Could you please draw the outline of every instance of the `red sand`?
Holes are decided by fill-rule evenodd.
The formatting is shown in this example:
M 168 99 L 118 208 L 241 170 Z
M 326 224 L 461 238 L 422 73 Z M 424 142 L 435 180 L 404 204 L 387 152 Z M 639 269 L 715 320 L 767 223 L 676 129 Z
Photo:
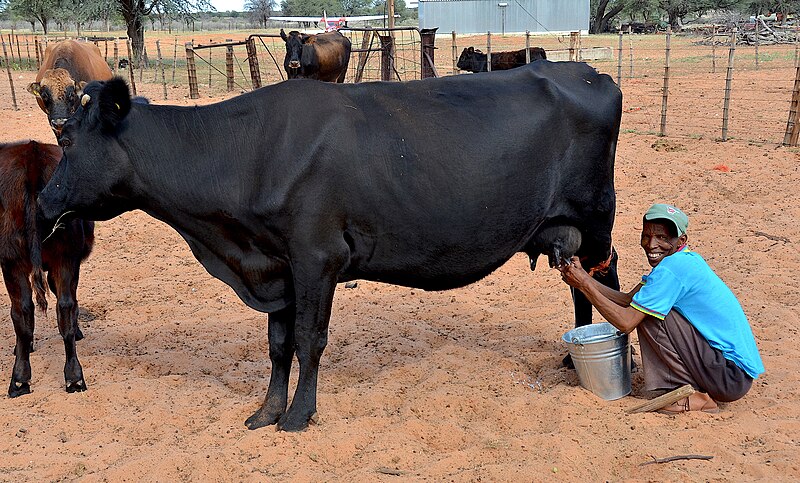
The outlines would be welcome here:
M 250 432 L 242 423 L 261 404 L 268 382 L 266 316 L 247 308 L 228 287 L 204 272 L 175 231 L 137 211 L 98 225 L 96 251 L 83 267 L 79 298 L 85 340 L 77 345 L 89 391 L 67 395 L 63 389 L 64 354 L 53 311 L 37 322 L 37 350 L 32 356 L 34 393 L 17 399 L 0 398 L 4 436 L 0 445 L 0 481 L 284 481 L 338 480 L 349 481 L 578 481 L 788 481 L 800 478 L 799 281 L 800 199 L 799 150 L 699 140 L 665 140 L 646 135 L 622 133 L 617 158 L 618 219 L 614 231 L 623 287 L 630 288 L 649 269 L 638 245 L 641 214 L 654 201 L 672 201 L 690 214 L 690 242 L 738 295 L 752 324 L 767 370 L 744 399 L 722 406 L 721 414 L 627 415 L 625 410 L 640 403 L 641 374 L 634 374 L 632 396 L 606 403 L 578 385 L 576 374 L 559 366 L 566 349 L 559 337 L 571 327 L 572 312 L 568 289 L 545 262 L 532 274 L 524 256 L 517 256 L 491 276 L 465 289 L 434 293 L 362 281 L 353 289 L 339 288 L 334 305 L 329 344 L 322 361 L 318 403 L 320 423 L 299 434 L 276 433 L 272 427 Z M 43 115 L 26 93 L 17 112 L 3 108 L 2 142 L 32 138 L 53 143 Z M 0 293 L 1 373 L 10 378 L 14 339 L 7 296 Z M 711 461 L 687 460 L 641 466 L 654 459 L 687 454 L 713 455 Z M 33 74 L 14 74 L 19 84 L 30 82 Z M 731 172 L 714 170 L 722 159 Z M 159 86 L 143 93 L 157 99 Z M 665 141 L 681 149 L 662 150 Z

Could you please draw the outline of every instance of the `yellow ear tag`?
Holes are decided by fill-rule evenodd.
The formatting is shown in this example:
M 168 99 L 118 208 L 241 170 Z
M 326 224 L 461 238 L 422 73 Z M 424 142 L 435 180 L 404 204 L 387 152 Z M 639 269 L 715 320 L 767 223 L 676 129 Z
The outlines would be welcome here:
M 118 103 L 115 103 L 116 108 L 119 110 L 120 110 L 120 107 Z
M 88 94 L 84 94 L 81 99 L 81 106 L 85 106 L 84 107 L 90 102 L 91 98 Z

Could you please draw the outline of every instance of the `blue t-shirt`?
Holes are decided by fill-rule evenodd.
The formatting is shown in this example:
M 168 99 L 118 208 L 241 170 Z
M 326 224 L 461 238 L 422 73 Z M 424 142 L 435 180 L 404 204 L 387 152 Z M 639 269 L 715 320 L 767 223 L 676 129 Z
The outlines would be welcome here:
M 713 347 L 721 351 L 725 358 L 732 361 L 754 379 L 765 371 L 751 328 L 738 300 L 728 287 L 712 270 L 700 255 L 685 248 L 665 258 L 647 275 L 643 277 L 641 289 L 633 296 L 631 307 L 663 320 L 670 310 L 675 309 L 687 319 Z

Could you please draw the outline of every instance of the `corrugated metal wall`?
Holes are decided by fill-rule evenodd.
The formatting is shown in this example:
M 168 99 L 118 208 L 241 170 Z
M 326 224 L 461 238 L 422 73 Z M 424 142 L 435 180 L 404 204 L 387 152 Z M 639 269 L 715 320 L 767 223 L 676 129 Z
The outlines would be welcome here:
M 419 0 L 418 8 L 420 28 L 439 28 L 438 33 L 444 33 L 455 31 L 460 34 L 493 32 L 494 33 L 509 33 L 530 31 L 543 33 L 552 32 L 587 31 L 589 26 L 590 0 Z

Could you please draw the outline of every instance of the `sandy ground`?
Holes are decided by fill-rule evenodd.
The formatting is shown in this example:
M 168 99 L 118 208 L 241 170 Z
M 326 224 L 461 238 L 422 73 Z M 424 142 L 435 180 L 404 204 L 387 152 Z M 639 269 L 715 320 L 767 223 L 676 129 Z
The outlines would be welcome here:
M 0 398 L 0 481 L 417 481 L 780 481 L 800 479 L 800 361 L 798 254 L 800 207 L 800 151 L 791 148 L 656 137 L 625 132 L 620 137 L 617 160 L 618 217 L 614 232 L 623 287 L 630 288 L 648 269 L 638 243 L 641 214 L 654 201 L 674 202 L 690 215 L 690 242 L 738 295 L 750 319 L 767 371 L 743 400 L 723 405 L 720 414 L 628 415 L 626 409 L 641 403 L 641 372 L 633 375 L 633 395 L 609 403 L 579 386 L 576 373 L 559 365 L 567 349 L 559 338 L 573 323 L 568 289 L 543 259 L 534 274 L 521 254 L 486 279 L 464 289 L 435 293 L 362 281 L 352 290 L 340 285 L 334 304 L 329 344 L 322 361 L 318 403 L 320 422 L 299 435 L 244 428 L 243 421 L 260 406 L 268 383 L 266 316 L 247 308 L 229 288 L 207 274 L 173 230 L 137 211 L 97 225 L 96 249 L 83 268 L 79 297 L 84 338 L 78 347 L 89 391 L 67 395 L 63 389 L 64 354 L 53 311 L 38 319 L 31 394 L 17 399 Z M 1 142 L 34 139 L 53 142 L 44 117 L 26 93 L 18 112 L 2 107 Z M 0 293 L 0 373 L 10 376 L 14 341 L 7 296 Z M 675 455 L 709 455 L 711 460 L 682 460 L 661 464 L 645 463 Z M 21 85 L 33 75 L 15 73 Z

